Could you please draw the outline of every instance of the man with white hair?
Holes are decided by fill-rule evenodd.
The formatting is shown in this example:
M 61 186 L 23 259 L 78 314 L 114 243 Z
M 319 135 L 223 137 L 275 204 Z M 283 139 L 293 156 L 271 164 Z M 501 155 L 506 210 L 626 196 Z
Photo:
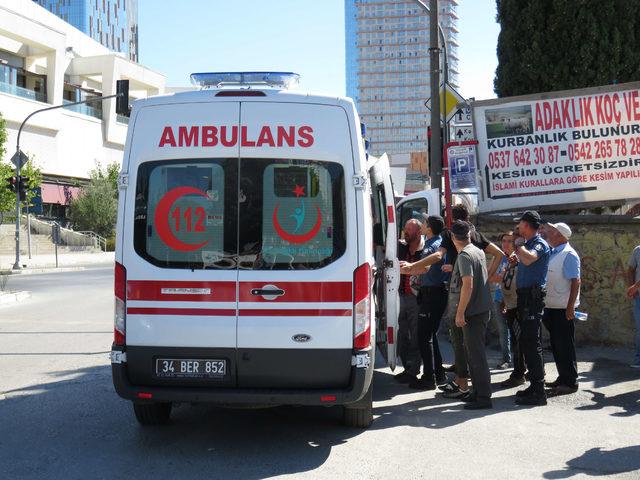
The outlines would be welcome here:
M 579 304 L 580 282 L 580 258 L 578 254 L 568 241 L 572 234 L 570 227 L 565 223 L 546 223 L 545 228 L 547 240 L 552 249 L 549 261 L 547 280 L 547 289 L 543 322 L 550 334 L 551 347 L 558 372 L 558 377 L 554 382 L 546 383 L 551 389 L 547 395 L 551 396 L 562 395 L 576 392 L 578 388 L 577 377 L 578 379 L 575 345 L 575 309 Z

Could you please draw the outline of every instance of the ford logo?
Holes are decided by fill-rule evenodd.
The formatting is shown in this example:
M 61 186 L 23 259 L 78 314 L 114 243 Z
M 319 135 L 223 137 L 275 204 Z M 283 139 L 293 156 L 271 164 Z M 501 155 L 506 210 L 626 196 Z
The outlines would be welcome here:
M 310 341 L 312 337 L 310 335 L 304 334 L 297 334 L 292 337 L 292 338 L 295 342 L 302 343 L 304 343 Z

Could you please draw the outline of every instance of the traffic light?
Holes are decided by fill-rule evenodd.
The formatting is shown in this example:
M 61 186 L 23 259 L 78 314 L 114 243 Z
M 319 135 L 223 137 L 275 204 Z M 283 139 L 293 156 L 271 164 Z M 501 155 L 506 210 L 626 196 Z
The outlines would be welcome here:
M 116 94 L 118 95 L 116 98 L 116 113 L 119 115 L 129 116 L 130 111 L 129 106 L 129 80 L 116 80 Z
M 15 193 L 16 191 L 17 186 L 18 182 L 17 178 L 15 176 L 6 178 L 7 185 L 6 186 L 10 191 Z
M 29 190 L 30 190 L 28 184 L 31 178 L 22 176 L 20 178 L 19 176 L 18 187 L 21 199 L 26 199 L 26 195 Z

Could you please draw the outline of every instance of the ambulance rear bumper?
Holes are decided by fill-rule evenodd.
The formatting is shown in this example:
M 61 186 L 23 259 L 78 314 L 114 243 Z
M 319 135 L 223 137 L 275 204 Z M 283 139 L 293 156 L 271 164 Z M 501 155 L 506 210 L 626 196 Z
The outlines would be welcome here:
M 346 388 L 336 389 L 286 389 L 219 387 L 211 388 L 180 386 L 155 386 L 135 385 L 131 383 L 128 375 L 126 362 L 116 363 L 112 362 L 112 372 L 114 387 L 120 397 L 136 402 L 168 402 L 211 403 L 229 405 L 298 405 L 317 406 L 342 405 L 354 403 L 361 399 L 369 389 L 373 375 L 375 350 L 371 348 L 357 351 L 353 355 L 368 355 L 371 360 L 367 366 L 352 365 L 349 384 Z M 112 360 L 119 351 L 113 348 L 112 353 Z

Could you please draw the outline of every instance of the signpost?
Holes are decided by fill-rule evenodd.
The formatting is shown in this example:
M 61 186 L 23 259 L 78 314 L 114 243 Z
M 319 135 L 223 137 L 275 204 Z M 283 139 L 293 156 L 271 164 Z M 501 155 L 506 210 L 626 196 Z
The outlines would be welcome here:
M 12 156 L 11 160 L 17 169 L 21 169 L 28 161 L 28 158 L 26 154 L 20 150 L 19 150 Z
M 472 189 L 476 188 L 476 142 L 447 143 L 446 154 L 448 163 L 451 189 L 453 193 L 458 193 L 465 189 Z
M 458 142 L 465 141 L 469 141 L 474 139 L 473 128 L 471 124 L 459 124 L 451 123 L 449 126 L 450 136 L 451 140 Z
M 452 142 L 446 145 L 443 160 L 443 168 L 446 172 L 445 181 L 445 206 L 447 221 L 447 225 L 451 227 L 452 211 L 451 213 L 452 201 L 452 194 L 457 193 L 470 193 L 460 191 L 463 189 L 476 189 L 476 169 L 476 151 L 477 141 Z

